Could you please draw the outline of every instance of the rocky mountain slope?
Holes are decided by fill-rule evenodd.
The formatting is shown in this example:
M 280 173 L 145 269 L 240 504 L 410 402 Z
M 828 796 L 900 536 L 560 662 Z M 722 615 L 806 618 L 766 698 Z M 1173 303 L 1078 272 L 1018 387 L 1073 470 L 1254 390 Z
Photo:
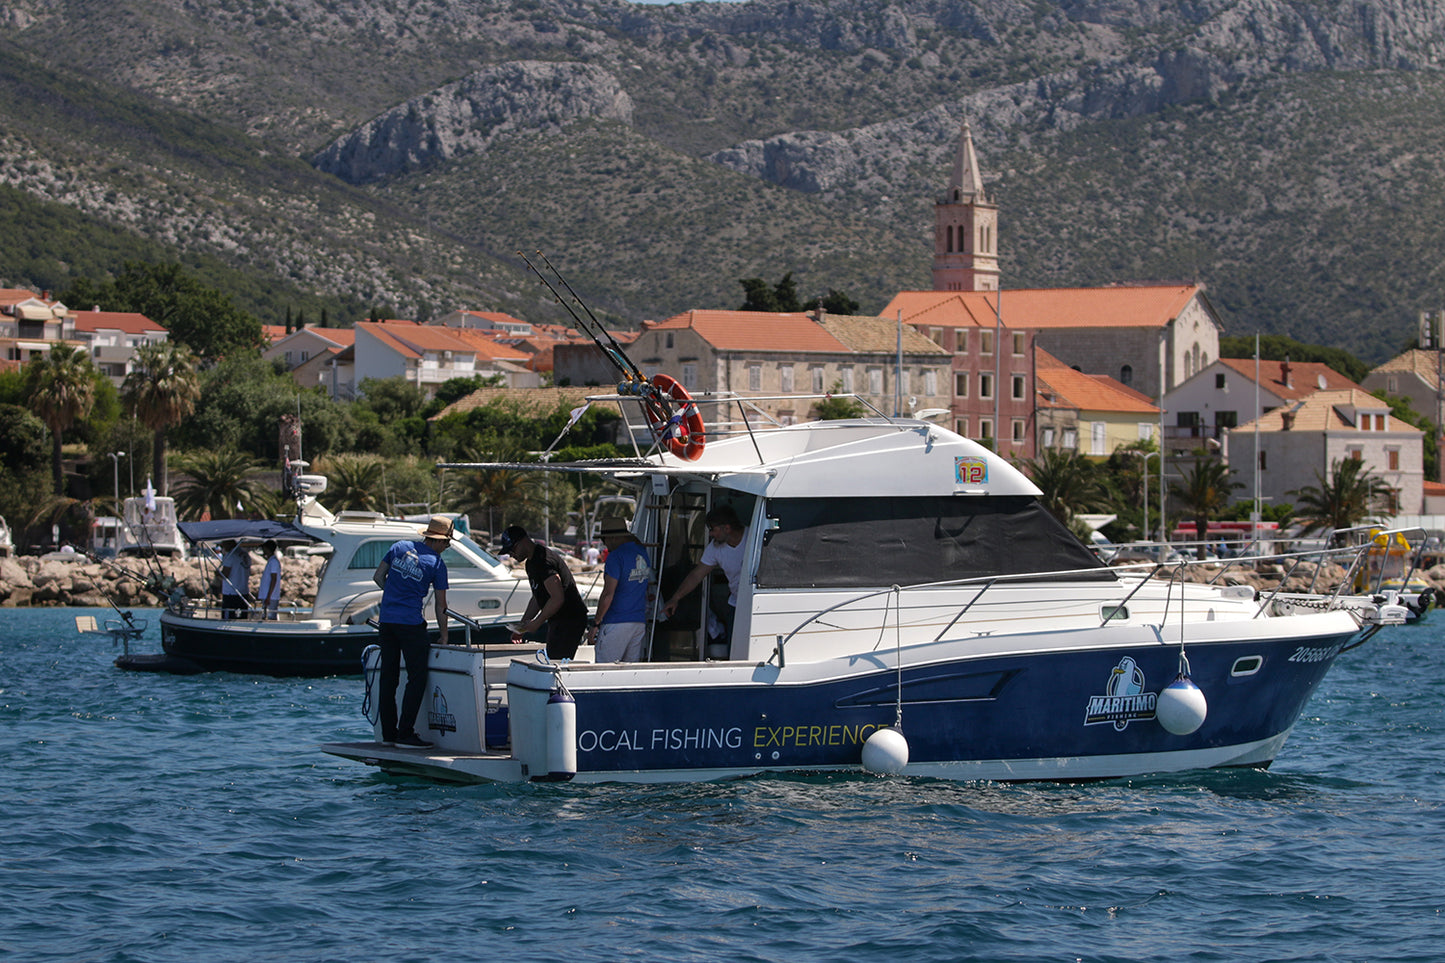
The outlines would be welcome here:
M 425 317 L 460 305 L 557 315 L 518 267 L 516 250 L 547 248 L 594 307 L 622 323 L 740 301 L 739 277 L 795 275 L 802 291 L 842 288 L 874 311 L 897 289 L 927 286 L 933 199 L 943 188 L 959 124 L 969 117 L 1000 217 L 1006 287 L 1186 278 L 1204 282 L 1234 333 L 1287 333 L 1382 361 L 1411 335 L 1416 311 L 1439 302 L 1445 164 L 1429 146 L 1441 127 L 1445 8 L 1396 0 L 1207 0 L 1186 5 L 1115 0 L 973 3 L 962 0 L 786 0 L 641 6 L 617 0 L 13 0 L 0 13 L 8 38 L 0 82 L 0 182 L 87 216 L 91 223 L 220 260 L 270 293 L 253 298 L 267 311 L 314 291 L 343 311 L 384 304 L 395 314 Z M 0 279 L 60 288 L 63 279 L 18 277 L 15 258 L 0 253 Z

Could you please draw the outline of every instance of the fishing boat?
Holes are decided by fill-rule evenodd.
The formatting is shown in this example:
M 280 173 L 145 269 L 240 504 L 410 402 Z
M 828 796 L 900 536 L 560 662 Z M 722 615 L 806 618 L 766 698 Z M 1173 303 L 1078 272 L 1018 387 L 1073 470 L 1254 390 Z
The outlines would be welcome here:
M 396 540 L 420 538 L 417 523 L 372 512 L 350 511 L 331 513 L 317 499 L 327 488 L 324 475 L 300 475 L 297 484 L 297 511 L 293 521 L 226 520 L 180 524 L 180 530 L 210 565 L 219 565 L 218 545 L 229 540 L 256 551 L 267 541 L 276 541 L 280 551 L 325 556 L 314 598 L 307 604 L 283 599 L 273 620 L 253 606 L 236 618 L 227 618 L 219 598 L 192 599 L 179 592 L 172 594 L 159 618 L 164 654 L 190 668 L 285 676 L 316 676 L 361 673 L 363 650 L 377 638 L 375 619 L 382 595 L 372 576 L 379 561 Z M 449 571 L 448 608 L 453 617 L 448 637 L 459 643 L 504 645 L 511 652 L 509 622 L 519 621 L 530 597 L 529 584 L 465 534 L 459 533 L 443 554 Z M 594 601 L 599 590 L 594 583 L 579 579 L 579 588 Z
M 671 782 L 777 772 L 858 770 L 971 780 L 1097 779 L 1218 767 L 1267 767 L 1279 753 L 1314 690 L 1337 658 L 1406 616 L 1401 608 L 1342 591 L 1296 592 L 1326 564 L 1344 576 L 1363 548 L 1345 548 L 1260 561 L 1256 568 L 1278 576 L 1272 588 L 1189 580 L 1193 562 L 1110 568 L 1042 507 L 1036 485 L 991 450 L 929 421 L 884 417 L 768 425 L 755 399 L 688 395 L 671 377 L 636 371 L 618 347 L 593 334 L 626 375 L 615 394 L 595 396 L 655 432 L 652 449 L 625 460 L 529 467 L 600 475 L 637 493 L 632 532 L 649 551 L 658 580 L 647 630 L 652 652 L 669 651 L 667 661 L 584 664 L 448 644 L 433 644 L 419 732 L 432 748 L 386 746 L 377 727 L 369 740 L 322 745 L 326 753 L 396 772 L 450 781 Z M 698 562 L 707 537 L 704 516 L 726 505 L 745 523 L 733 635 L 718 639 L 703 615 L 660 618 L 678 577 Z M 703 419 L 706 405 L 735 405 L 736 412 Z M 367 671 L 367 703 L 386 698 Z M 728 587 L 703 582 L 700 592 L 727 595 Z M 506 732 L 489 724 L 507 706 Z

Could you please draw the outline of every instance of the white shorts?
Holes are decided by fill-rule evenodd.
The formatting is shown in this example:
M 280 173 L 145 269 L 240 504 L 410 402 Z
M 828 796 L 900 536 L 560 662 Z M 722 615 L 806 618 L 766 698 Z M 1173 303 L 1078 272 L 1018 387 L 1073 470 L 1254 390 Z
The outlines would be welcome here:
M 597 633 L 595 645 L 595 661 L 599 663 L 608 662 L 635 662 L 641 660 L 643 639 L 645 635 L 646 623 L 640 622 L 608 623 L 600 626 Z

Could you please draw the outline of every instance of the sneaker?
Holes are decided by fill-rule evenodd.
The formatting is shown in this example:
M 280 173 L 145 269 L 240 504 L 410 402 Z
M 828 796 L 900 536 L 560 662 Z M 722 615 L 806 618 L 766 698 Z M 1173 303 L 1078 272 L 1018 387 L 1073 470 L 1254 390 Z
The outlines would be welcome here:
M 433 744 L 422 739 L 414 733 L 398 736 L 392 743 L 394 746 L 404 748 L 430 748 Z

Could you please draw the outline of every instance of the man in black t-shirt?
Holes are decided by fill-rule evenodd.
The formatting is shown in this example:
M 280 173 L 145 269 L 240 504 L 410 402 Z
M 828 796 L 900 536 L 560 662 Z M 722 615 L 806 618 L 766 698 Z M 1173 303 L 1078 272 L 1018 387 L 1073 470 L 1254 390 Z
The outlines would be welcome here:
M 525 635 L 547 625 L 546 650 L 549 659 L 572 659 L 587 628 L 588 612 L 571 572 L 559 552 L 537 545 L 521 526 L 507 527 L 500 539 L 502 552 L 522 561 L 533 593 L 522 622 L 516 626 L 512 635 L 512 642 L 521 643 Z

